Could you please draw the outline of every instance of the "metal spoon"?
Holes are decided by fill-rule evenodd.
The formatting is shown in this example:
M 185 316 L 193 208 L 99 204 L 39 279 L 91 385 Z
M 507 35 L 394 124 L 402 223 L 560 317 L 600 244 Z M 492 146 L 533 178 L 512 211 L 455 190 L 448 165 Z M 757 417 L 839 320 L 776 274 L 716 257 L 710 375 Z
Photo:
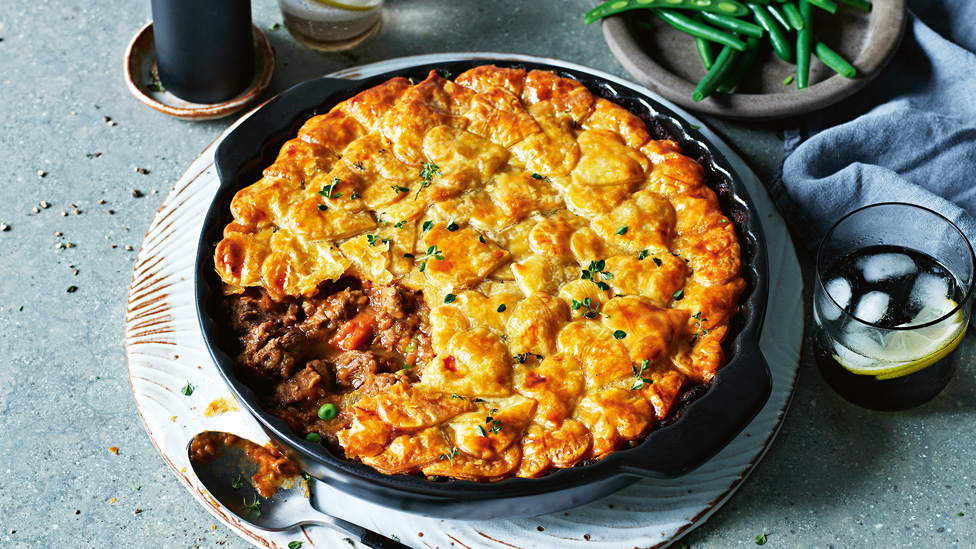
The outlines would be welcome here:
M 331 527 L 356 539 L 368 547 L 379 549 L 409 549 L 408 546 L 350 522 L 323 513 L 312 506 L 307 481 L 300 475 L 282 485 L 270 499 L 261 498 L 248 480 L 257 469 L 256 465 L 246 457 L 243 449 L 238 445 L 225 446 L 207 463 L 194 461 L 190 452 L 191 439 L 187 449 L 193 471 L 210 494 L 225 507 L 243 521 L 259 529 L 271 531 L 287 531 L 304 524 L 313 524 Z

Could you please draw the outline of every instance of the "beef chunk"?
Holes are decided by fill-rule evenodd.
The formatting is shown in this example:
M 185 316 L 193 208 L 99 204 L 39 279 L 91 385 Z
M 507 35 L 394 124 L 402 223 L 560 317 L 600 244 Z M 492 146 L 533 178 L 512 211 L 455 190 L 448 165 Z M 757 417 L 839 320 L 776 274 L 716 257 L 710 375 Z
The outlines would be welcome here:
M 357 315 L 362 308 L 366 306 L 368 299 L 361 291 L 346 289 L 322 298 L 314 298 L 303 300 L 302 307 L 305 318 L 300 327 L 311 339 L 327 340 L 339 325 Z
M 337 386 L 346 389 L 357 389 L 369 380 L 377 372 L 379 366 L 375 354 L 368 351 L 347 351 L 338 355 L 336 359 L 335 373 L 336 377 L 335 381 Z
M 268 314 L 266 310 L 261 307 L 260 303 L 261 299 L 248 295 L 236 295 L 228 298 L 229 319 L 232 330 L 237 333 L 242 333 L 250 331 L 253 327 L 273 319 L 273 315 Z
M 321 376 L 322 380 L 323 386 L 327 391 L 331 391 L 333 387 L 332 379 L 333 381 L 335 371 L 333 366 L 329 361 L 321 359 L 316 359 L 308 361 L 307 366 L 313 369 Z
M 307 402 L 314 403 L 326 396 L 327 383 L 313 367 L 307 367 L 299 373 L 276 386 L 276 400 L 283 405 L 291 405 L 300 402 Z
M 267 321 L 256 327 L 244 336 L 245 351 L 241 356 L 245 365 L 273 378 L 286 379 L 290 377 L 296 366 L 302 362 L 309 352 L 310 345 L 304 334 L 298 330 L 287 330 L 274 332 L 274 321 Z
M 365 290 L 365 292 L 369 299 L 370 307 L 380 313 L 378 316 L 386 316 L 392 319 L 402 319 L 406 316 L 403 310 L 403 300 L 401 295 L 397 288 L 392 286 L 385 285 L 383 286 L 373 286 Z

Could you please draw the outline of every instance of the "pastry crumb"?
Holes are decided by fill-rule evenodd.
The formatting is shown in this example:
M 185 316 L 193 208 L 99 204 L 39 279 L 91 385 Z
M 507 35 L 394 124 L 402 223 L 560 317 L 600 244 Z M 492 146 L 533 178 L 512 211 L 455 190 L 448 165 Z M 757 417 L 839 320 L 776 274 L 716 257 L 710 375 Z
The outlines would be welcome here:
M 204 413 L 204 417 L 211 417 L 232 411 L 236 411 L 240 409 L 235 399 L 230 396 L 224 396 L 219 398 L 218 398 L 209 403 Z

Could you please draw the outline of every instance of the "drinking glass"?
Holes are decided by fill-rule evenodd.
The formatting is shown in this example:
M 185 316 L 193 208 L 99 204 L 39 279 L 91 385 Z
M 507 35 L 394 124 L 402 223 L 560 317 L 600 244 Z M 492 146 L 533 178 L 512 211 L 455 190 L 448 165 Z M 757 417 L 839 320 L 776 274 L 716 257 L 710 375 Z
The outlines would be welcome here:
M 380 29 L 382 10 L 385 0 L 279 0 L 279 4 L 287 30 L 297 41 L 310 48 L 320 51 L 339 51 L 349 49 L 363 42 L 375 34 Z
M 184 100 L 202 104 L 213 104 L 231 99 L 246 89 L 252 80 L 255 69 L 254 49 L 250 0 L 151 0 L 153 20 L 154 44 L 159 79 L 167 91 Z
M 860 406 L 877 410 L 906 410 L 930 400 L 946 386 L 956 369 L 955 350 L 965 334 L 971 311 L 974 280 L 974 252 L 967 238 L 951 221 L 933 211 L 912 204 L 882 203 L 855 210 L 836 223 L 823 239 L 817 256 L 816 279 L 813 298 L 814 328 L 814 351 L 818 368 L 829 385 L 844 398 Z

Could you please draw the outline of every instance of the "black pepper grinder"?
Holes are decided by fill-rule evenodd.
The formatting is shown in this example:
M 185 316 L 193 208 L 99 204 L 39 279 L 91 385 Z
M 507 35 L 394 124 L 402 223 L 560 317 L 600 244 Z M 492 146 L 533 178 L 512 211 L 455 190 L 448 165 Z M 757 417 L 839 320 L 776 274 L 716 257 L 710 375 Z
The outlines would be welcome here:
M 219 103 L 232 98 L 247 88 L 253 78 L 255 66 L 250 0 L 151 0 L 156 61 L 159 79 L 168 92 L 187 101 L 204 104 Z

